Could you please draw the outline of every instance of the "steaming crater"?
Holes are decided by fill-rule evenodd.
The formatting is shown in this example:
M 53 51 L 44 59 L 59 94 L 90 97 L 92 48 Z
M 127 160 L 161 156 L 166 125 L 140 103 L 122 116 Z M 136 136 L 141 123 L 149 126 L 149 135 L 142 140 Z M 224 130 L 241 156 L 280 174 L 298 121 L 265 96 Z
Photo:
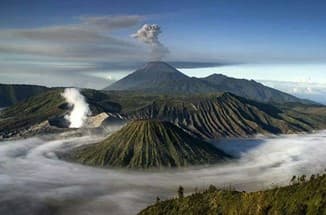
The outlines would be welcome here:
M 85 101 L 85 97 L 80 93 L 78 89 L 72 88 L 66 88 L 62 94 L 61 94 L 72 107 L 70 114 L 66 115 L 64 118 L 70 122 L 69 128 L 79 128 L 83 126 L 88 116 L 91 114 L 88 103 Z
M 292 175 L 315 173 L 325 168 L 326 158 L 326 130 L 314 134 L 298 135 L 287 135 L 270 138 L 259 138 L 248 140 L 232 140 L 216 144 L 227 152 L 240 157 L 235 161 L 221 165 L 204 168 L 149 172 L 102 169 L 89 167 L 67 162 L 57 159 L 56 152 L 69 149 L 81 145 L 100 141 L 103 136 L 87 136 L 62 140 L 47 141 L 39 138 L 33 138 L 25 140 L 0 142 L 0 214 L 107 214 L 109 210 L 111 214 L 134 214 L 154 201 L 157 195 L 162 199 L 173 196 L 178 186 L 182 184 L 187 192 L 192 192 L 195 187 L 203 188 L 210 184 L 221 186 L 226 186 L 230 184 L 241 190 L 255 190 L 269 187 L 276 183 L 287 184 Z

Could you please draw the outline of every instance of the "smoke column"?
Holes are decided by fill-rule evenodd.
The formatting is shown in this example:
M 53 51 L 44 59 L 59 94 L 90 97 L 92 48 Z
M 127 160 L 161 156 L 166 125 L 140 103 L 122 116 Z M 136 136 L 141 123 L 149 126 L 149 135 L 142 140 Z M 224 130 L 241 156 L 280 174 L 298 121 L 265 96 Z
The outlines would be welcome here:
M 135 38 L 144 43 L 150 45 L 151 51 L 151 56 L 152 60 L 160 60 L 169 52 L 167 48 L 160 42 L 158 37 L 160 33 L 162 33 L 160 26 L 156 24 L 148 25 L 150 24 L 145 24 L 134 34 L 130 35 L 134 38 Z
M 65 117 L 70 123 L 70 128 L 78 128 L 82 127 L 84 123 L 87 118 L 87 116 L 91 114 L 89 107 L 89 106 L 86 102 L 84 96 L 77 89 L 73 88 L 66 88 L 64 92 L 61 94 L 66 100 L 73 108 L 70 114 L 65 116 Z

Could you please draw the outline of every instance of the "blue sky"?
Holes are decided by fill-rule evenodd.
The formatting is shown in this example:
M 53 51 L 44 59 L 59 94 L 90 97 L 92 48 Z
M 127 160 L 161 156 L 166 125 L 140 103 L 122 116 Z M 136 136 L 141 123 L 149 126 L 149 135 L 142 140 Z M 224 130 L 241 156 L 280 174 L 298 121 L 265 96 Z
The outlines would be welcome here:
M 183 1 L 134 1 L 118 0 L 96 1 L 72 0 L 68 1 L 32 0 L 27 1 L 9 0 L 1 0 L 0 8 L 0 81 L 10 83 L 20 82 L 35 83 L 35 77 L 39 77 L 40 83 L 50 85 L 66 85 L 101 86 L 121 77 L 134 69 L 122 70 L 113 66 L 135 62 L 144 62 L 149 61 L 152 47 L 131 37 L 143 24 L 159 24 L 162 32 L 158 36 L 159 43 L 170 51 L 162 59 L 170 61 L 210 62 L 227 63 L 258 64 L 260 69 L 252 69 L 250 75 L 239 68 L 235 75 L 232 69 L 218 70 L 197 69 L 192 71 L 186 70 L 190 74 L 196 76 L 217 72 L 244 78 L 275 81 L 293 82 L 297 80 L 312 80 L 311 82 L 325 83 L 325 66 L 315 66 L 326 64 L 326 30 L 325 26 L 326 14 L 326 1 L 318 0 L 311 1 L 301 0 L 219 0 L 197 1 L 193 0 Z M 292 78 L 299 65 L 305 65 L 306 72 L 300 70 L 300 77 Z M 283 77 L 279 77 L 279 65 L 284 65 L 289 74 L 282 72 Z M 269 68 L 278 68 L 275 73 Z M 95 78 L 89 83 L 89 77 Z M 264 70 L 264 64 L 268 65 Z M 264 72 L 267 67 L 268 73 Z
M 118 36 L 122 39 L 129 40 L 128 35 L 132 33 L 143 23 L 158 23 L 162 29 L 161 39 L 171 51 L 171 58 L 176 59 L 181 58 L 184 52 L 188 53 L 188 60 L 222 60 L 246 62 L 295 61 L 304 61 L 315 62 L 326 61 L 326 28 L 324 27 L 326 18 L 326 2 L 317 0 L 313 1 L 277 0 L 259 0 L 237 1 L 233 0 L 199 1 L 192 0 L 184 1 L 127 1 L 123 0 L 95 1 L 74 0 L 66 1 L 51 1 L 47 0 L 39 1 L 32 0 L 28 1 L 2 0 L 0 4 L 0 29 L 23 28 L 27 29 L 43 27 L 68 25 L 79 22 L 79 16 L 120 16 L 131 15 L 144 16 L 135 25 L 110 33 Z

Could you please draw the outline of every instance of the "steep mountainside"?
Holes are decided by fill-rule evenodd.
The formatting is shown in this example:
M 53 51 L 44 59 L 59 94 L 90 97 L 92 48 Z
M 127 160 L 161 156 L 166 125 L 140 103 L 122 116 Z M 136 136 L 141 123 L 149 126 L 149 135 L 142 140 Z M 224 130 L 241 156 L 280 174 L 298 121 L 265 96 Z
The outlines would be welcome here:
M 224 93 L 220 95 L 186 97 L 185 98 L 179 97 L 159 99 L 155 101 L 151 104 L 139 109 L 136 111 L 132 111 L 126 114 L 129 119 L 154 119 L 165 120 L 175 124 L 189 132 L 199 137 L 206 138 L 217 138 L 223 136 L 245 136 L 260 133 L 266 134 L 270 133 L 274 134 L 299 132 L 304 131 L 309 131 L 326 127 L 326 122 L 312 114 L 307 114 L 290 111 L 283 111 L 274 106 L 245 99 L 230 93 Z
M 300 99 L 272 88 L 263 85 L 257 82 L 241 79 L 230 78 L 226 76 L 214 74 L 205 78 L 196 78 L 187 76 L 168 64 L 163 62 L 150 62 L 148 64 L 109 86 L 104 90 L 121 91 L 123 90 L 128 91 L 136 91 L 148 94 L 158 94 L 158 93 L 171 95 L 182 94 L 197 94 L 223 92 L 230 92 L 240 96 L 262 102 L 272 102 L 279 103 L 298 102 L 308 104 L 314 104 L 311 101 Z
M 138 120 L 129 123 L 120 130 L 110 136 L 102 142 L 82 147 L 72 152 L 68 155 L 69 159 L 85 164 L 97 166 L 123 167 L 132 168 L 148 168 L 171 167 L 181 167 L 190 165 L 216 163 L 230 157 L 208 143 L 196 139 L 186 133 L 174 125 L 168 122 L 163 122 L 155 120 Z
M 209 189 L 202 193 L 196 193 L 186 197 L 164 201 L 149 207 L 139 213 L 141 215 L 148 215 L 157 214 L 172 215 L 205 214 L 209 215 L 218 214 L 258 215 L 280 214 L 285 215 L 322 215 L 326 214 L 326 175 L 311 178 L 308 182 L 298 182 L 289 186 L 262 191 L 250 193 L 227 190 L 219 190 L 212 186 Z
M 20 85 L 4 84 L 0 84 L 0 107 L 7 107 L 17 103 L 26 99 L 32 96 L 34 96 L 49 90 L 49 88 L 41 86 L 31 85 Z

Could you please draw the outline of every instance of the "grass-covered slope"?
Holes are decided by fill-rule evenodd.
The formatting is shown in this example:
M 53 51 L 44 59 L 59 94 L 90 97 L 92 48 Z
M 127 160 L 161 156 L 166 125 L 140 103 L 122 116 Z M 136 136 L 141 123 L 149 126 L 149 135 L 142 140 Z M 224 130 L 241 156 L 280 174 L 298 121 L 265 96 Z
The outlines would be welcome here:
M 145 209 L 138 214 L 143 215 L 203 215 L 229 215 L 233 214 L 240 215 L 310 215 L 326 215 L 326 175 L 311 179 L 307 182 L 297 183 L 289 186 L 262 191 L 249 193 L 243 192 L 223 190 L 219 190 L 213 187 L 202 193 L 196 193 L 189 196 L 160 202 Z
M 75 150 L 70 153 L 68 158 L 84 164 L 106 167 L 105 166 L 115 167 L 138 168 L 180 167 L 191 165 L 206 164 L 214 163 L 225 160 L 228 156 L 208 143 L 196 139 L 186 133 L 176 126 L 168 122 L 163 122 L 155 120 L 138 120 L 129 123 L 120 130 L 110 136 L 102 142 L 82 147 Z
M 66 101 L 61 95 L 64 89 L 52 89 L 38 95 L 33 96 L 10 107 L 0 112 L 0 136 L 5 137 L 12 137 L 31 127 L 48 120 L 52 120 L 58 118 L 63 118 L 71 109 L 66 102 Z M 81 92 L 85 98 L 93 115 L 95 115 L 104 112 L 119 113 L 121 109 L 121 105 L 111 101 L 110 97 L 106 94 L 95 90 L 82 90 Z
M 64 98 L 60 95 L 63 90 L 55 89 L 57 90 L 51 90 L 36 96 L 31 97 L 24 101 L 12 106 L 0 113 L 0 136 L 11 136 L 23 129 L 27 129 L 29 127 L 40 123 L 52 117 L 61 115 L 65 112 L 63 105 L 65 102 Z
M 4 84 L 0 84 L 0 107 L 7 107 L 17 103 L 26 99 L 32 96 L 34 96 L 47 91 L 51 89 L 42 86 L 30 85 L 22 85 Z
M 291 108 L 278 108 L 272 105 L 257 102 L 240 97 L 230 93 L 224 93 L 219 95 L 215 94 L 209 95 L 181 97 L 173 97 L 159 98 L 150 104 L 135 111 L 132 111 L 125 115 L 132 119 L 154 119 L 165 120 L 175 124 L 195 135 L 204 138 L 215 138 L 229 136 L 244 136 L 253 135 L 258 133 L 267 134 L 293 133 L 298 132 L 308 132 L 317 129 L 326 128 L 325 113 L 326 107 L 314 107 L 306 106 L 303 110 Z M 306 113 L 301 111 L 306 110 L 315 108 L 315 112 Z

